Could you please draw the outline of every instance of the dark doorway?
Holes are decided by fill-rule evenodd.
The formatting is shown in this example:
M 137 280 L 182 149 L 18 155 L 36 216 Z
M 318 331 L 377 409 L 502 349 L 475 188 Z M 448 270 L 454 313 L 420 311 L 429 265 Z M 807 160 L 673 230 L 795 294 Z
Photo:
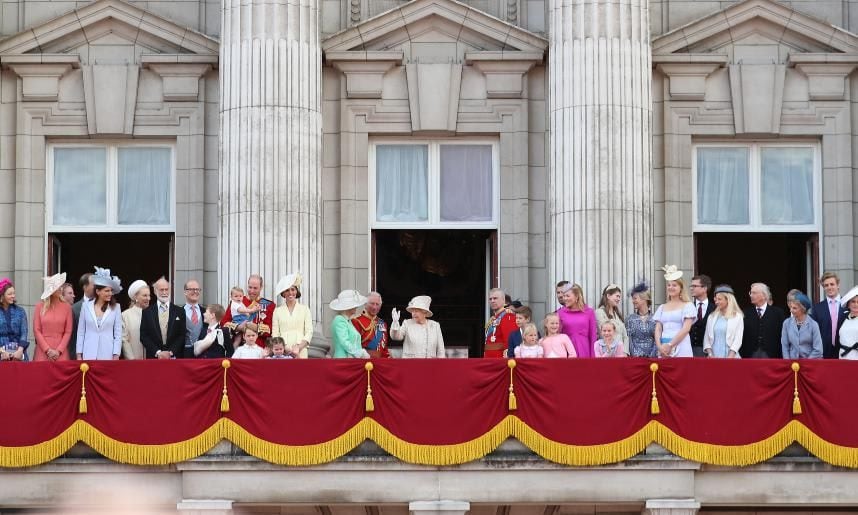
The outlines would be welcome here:
M 494 273 L 494 231 L 486 230 L 375 230 L 373 234 L 374 265 L 373 286 L 384 298 L 384 318 L 389 319 L 390 308 L 396 307 L 403 311 L 403 318 L 407 318 L 404 309 L 412 297 L 423 294 L 431 296 L 434 319 L 441 324 L 446 347 L 467 347 L 469 356 L 474 357 L 481 354 L 487 288 Z M 400 342 L 391 342 L 395 346 Z
M 85 273 L 94 271 L 95 265 L 110 269 L 112 274 L 117 276 L 122 280 L 123 292 L 118 296 L 123 308 L 127 305 L 128 298 L 125 290 L 134 280 L 141 279 L 149 283 L 162 276 L 171 278 L 173 267 L 173 233 L 57 233 L 49 236 L 48 261 L 49 273 L 67 272 L 67 281 L 74 285 L 76 298 L 83 296 L 78 284 L 79 277 Z
M 786 297 L 789 290 L 796 288 L 807 293 L 812 298 L 819 296 L 813 279 L 818 273 L 818 237 L 816 233 L 696 233 L 695 238 L 695 270 L 712 278 L 713 284 L 726 283 L 731 285 L 736 292 L 737 300 L 742 308 L 750 306 L 748 292 L 752 283 L 762 282 L 770 287 L 775 305 L 786 308 Z

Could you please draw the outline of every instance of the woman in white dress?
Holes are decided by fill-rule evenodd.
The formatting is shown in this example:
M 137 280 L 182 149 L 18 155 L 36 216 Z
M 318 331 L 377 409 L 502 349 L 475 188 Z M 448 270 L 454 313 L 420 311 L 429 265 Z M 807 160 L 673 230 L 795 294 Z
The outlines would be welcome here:
M 76 340 L 76 352 L 78 359 L 91 360 L 118 360 L 122 347 L 122 325 L 121 312 L 115 297 L 122 289 L 119 278 L 110 276 L 110 270 L 96 267 L 96 271 L 93 275 L 93 280 L 95 287 L 95 296 L 92 301 L 86 302 L 82 305 Z
M 123 312 L 121 316 L 123 324 L 122 347 L 122 357 L 125 359 L 145 359 L 145 349 L 140 340 L 140 328 L 142 316 L 142 310 L 146 309 L 149 305 L 151 298 L 149 286 L 142 280 L 136 280 L 129 287 L 128 294 L 131 300 L 130 307 Z
M 696 312 L 691 302 L 682 279 L 683 272 L 677 269 L 676 265 L 670 265 L 662 268 L 667 285 L 667 302 L 659 307 L 652 319 L 656 321 L 655 340 L 659 358 L 678 357 L 693 357 L 689 333 L 696 316 Z
M 847 316 L 839 330 L 839 344 L 838 355 L 840 359 L 858 360 L 858 286 L 855 286 L 841 298 L 842 306 L 848 310 Z
M 427 296 L 417 296 L 410 301 L 406 309 L 412 315 L 411 319 L 405 321 L 400 325 L 400 312 L 396 309 L 392 309 L 392 320 L 390 335 L 392 339 L 403 342 L 402 358 L 446 358 L 443 338 L 440 326 L 437 322 L 427 319 L 433 316 L 430 309 L 431 297 Z

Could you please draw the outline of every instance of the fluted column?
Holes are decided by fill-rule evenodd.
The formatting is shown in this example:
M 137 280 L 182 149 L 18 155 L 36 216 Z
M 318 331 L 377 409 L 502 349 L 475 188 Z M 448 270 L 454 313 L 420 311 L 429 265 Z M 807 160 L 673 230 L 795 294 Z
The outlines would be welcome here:
M 565 279 L 583 284 L 587 303 L 597 304 L 602 287 L 614 281 L 626 292 L 641 275 L 652 280 L 653 264 L 651 141 L 651 54 L 647 0 L 550 0 L 549 90 L 551 161 L 549 180 L 549 272 L 551 281 Z
M 278 278 L 296 270 L 303 274 L 302 301 L 309 305 L 318 329 L 321 318 L 321 233 L 320 162 L 322 121 L 321 108 L 321 56 L 319 26 L 319 0 L 223 0 L 220 57 L 220 194 L 219 205 L 220 231 L 218 264 L 219 294 L 225 299 L 230 285 L 243 285 L 250 274 L 259 272 L 266 281 L 264 292 L 271 299 Z

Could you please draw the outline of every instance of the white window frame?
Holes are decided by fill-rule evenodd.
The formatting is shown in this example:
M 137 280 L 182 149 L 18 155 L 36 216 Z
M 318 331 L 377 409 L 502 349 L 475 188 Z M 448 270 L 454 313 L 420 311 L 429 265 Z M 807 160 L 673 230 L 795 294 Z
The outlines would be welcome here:
M 369 205 L 369 229 L 497 229 L 499 224 L 500 196 L 499 143 L 497 138 L 483 137 L 472 137 L 470 138 L 442 138 L 422 139 L 400 138 L 374 138 L 369 141 L 368 157 L 369 183 L 368 187 Z M 448 222 L 440 220 L 440 208 L 441 204 L 440 193 L 440 145 L 490 145 L 492 149 L 492 220 L 480 222 Z M 393 222 L 376 220 L 376 149 L 377 145 L 428 145 L 427 171 L 428 175 L 428 219 L 424 221 Z
M 692 232 L 767 232 L 771 233 L 784 232 L 820 233 L 822 225 L 822 185 L 821 150 L 819 141 L 795 140 L 779 140 L 775 141 L 756 141 L 738 142 L 734 141 L 695 143 L 692 147 Z M 797 225 L 763 224 L 761 220 L 762 214 L 761 191 L 761 148 L 810 148 L 813 152 L 813 201 L 814 223 Z M 747 148 L 749 152 L 749 224 L 704 224 L 698 222 L 698 203 L 697 176 L 698 148 Z
M 124 232 L 175 232 L 176 220 L 176 148 L 175 141 L 158 141 L 101 140 L 89 142 L 55 141 L 48 144 L 46 160 L 46 217 L 45 224 L 47 233 L 63 233 L 74 232 L 97 233 Z M 171 153 L 171 181 L 170 223 L 161 225 L 134 225 L 118 223 L 118 149 L 123 148 L 143 148 L 141 147 L 160 148 L 169 148 Z M 58 148 L 104 148 L 106 152 L 106 205 L 107 215 L 105 224 L 79 225 L 57 225 L 53 223 L 54 197 L 54 151 Z

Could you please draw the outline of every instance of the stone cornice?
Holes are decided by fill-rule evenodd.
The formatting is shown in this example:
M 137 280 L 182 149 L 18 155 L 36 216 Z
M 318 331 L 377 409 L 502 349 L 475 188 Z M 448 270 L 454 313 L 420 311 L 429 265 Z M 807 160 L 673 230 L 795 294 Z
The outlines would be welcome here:
M 18 54 L 0 57 L 0 64 L 10 69 L 22 79 L 22 100 L 27 101 L 47 101 L 52 102 L 58 99 L 60 79 L 73 68 L 80 68 L 79 56 L 75 55 L 39 54 Z

